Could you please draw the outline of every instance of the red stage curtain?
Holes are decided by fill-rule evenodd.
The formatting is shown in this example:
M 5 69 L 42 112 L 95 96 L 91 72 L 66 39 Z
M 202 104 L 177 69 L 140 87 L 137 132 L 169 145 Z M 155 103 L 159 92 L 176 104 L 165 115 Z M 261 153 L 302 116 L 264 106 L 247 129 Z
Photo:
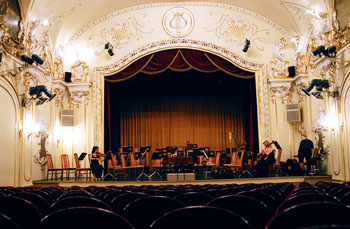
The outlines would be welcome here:
M 249 72 L 241 69 L 237 67 L 231 63 L 219 57 L 212 54 L 206 53 L 202 51 L 186 49 L 175 49 L 171 50 L 167 50 L 156 53 L 142 58 L 132 64 L 122 71 L 116 74 L 109 76 L 105 77 L 107 81 L 112 82 L 117 82 L 134 76 L 140 72 L 147 74 L 158 74 L 170 68 L 171 69 L 177 71 L 186 71 L 192 68 L 198 71 L 210 73 L 220 70 L 230 75 L 242 78 L 250 78 L 254 77 L 254 73 Z

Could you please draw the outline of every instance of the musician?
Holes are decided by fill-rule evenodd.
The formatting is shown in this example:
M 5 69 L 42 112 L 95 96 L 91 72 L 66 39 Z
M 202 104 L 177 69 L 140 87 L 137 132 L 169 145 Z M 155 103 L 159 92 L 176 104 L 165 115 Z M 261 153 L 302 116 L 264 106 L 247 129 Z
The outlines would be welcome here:
M 243 156 L 242 161 L 242 165 L 248 165 L 250 168 L 252 165 L 252 154 L 251 152 L 246 150 L 247 143 L 245 142 L 243 142 L 240 146 L 238 153 L 241 153 Z
M 306 138 L 301 141 L 299 147 L 298 152 L 299 164 L 300 162 L 303 166 L 304 158 L 306 159 L 307 170 L 308 174 L 311 170 L 311 160 L 312 152 L 314 148 L 314 146 L 313 142 L 309 139 Z
M 100 165 L 101 160 L 102 161 L 104 154 L 103 154 L 99 151 L 99 147 L 97 146 L 93 146 L 91 154 L 89 155 L 90 163 L 90 167 L 92 171 L 94 178 L 95 181 L 97 177 L 98 178 L 101 178 L 103 169 L 103 167 L 104 166 Z
M 269 176 L 269 166 L 275 163 L 276 159 L 275 158 L 274 152 L 272 148 L 272 144 L 276 143 L 273 140 L 270 142 L 266 140 L 263 144 L 265 146 L 264 147 L 261 152 L 257 155 L 257 158 L 254 164 L 256 166 L 257 170 L 257 176 L 260 177 L 265 177 Z

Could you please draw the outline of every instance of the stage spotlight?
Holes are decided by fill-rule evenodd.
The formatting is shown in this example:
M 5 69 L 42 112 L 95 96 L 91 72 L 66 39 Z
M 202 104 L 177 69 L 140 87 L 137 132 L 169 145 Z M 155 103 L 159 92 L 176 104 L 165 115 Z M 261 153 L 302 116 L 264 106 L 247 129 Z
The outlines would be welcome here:
M 315 56 L 319 55 L 320 58 L 321 56 L 321 54 L 325 52 L 325 47 L 326 46 L 322 45 L 316 48 L 316 49 L 312 51 L 313 55 Z
M 37 105 L 41 105 L 48 100 L 49 101 L 50 101 L 57 95 L 55 94 L 51 94 L 44 85 L 39 85 L 35 87 L 30 87 L 29 91 L 29 95 L 33 96 L 31 97 L 35 96 L 34 100 L 35 99 L 39 99 L 38 100 L 36 104 Z M 42 92 L 48 97 L 49 98 L 46 98 L 42 97 Z
M 22 55 L 21 58 L 25 63 L 32 65 L 34 61 L 33 59 L 32 59 L 26 55 Z
M 324 51 L 325 56 L 333 58 L 335 58 L 337 53 L 336 48 L 335 46 L 330 46 L 326 51 L 325 49 L 325 53 Z
M 113 48 L 112 44 L 108 42 L 108 43 L 105 44 L 105 50 L 106 48 L 110 56 L 113 56 L 114 55 Z
M 0 51 L 0 64 L 2 61 L 2 53 Z
M 310 85 L 305 89 L 302 89 L 302 90 L 306 95 L 310 96 L 310 92 L 311 92 L 314 87 L 316 86 L 317 92 L 315 92 L 311 93 L 311 95 L 315 96 L 316 98 L 321 99 L 323 98 L 320 92 L 324 91 L 323 90 L 323 88 L 328 89 L 329 87 L 329 81 L 327 80 L 316 79 L 312 80 Z
M 108 52 L 110 56 L 113 56 L 114 54 L 112 49 L 108 49 Z
M 39 64 L 41 65 L 45 62 L 44 61 L 42 58 L 35 54 L 32 55 L 32 60 L 33 60 Z
M 247 52 L 249 48 L 250 44 L 250 40 L 246 39 L 245 42 L 245 43 L 244 47 L 242 51 L 245 52 Z

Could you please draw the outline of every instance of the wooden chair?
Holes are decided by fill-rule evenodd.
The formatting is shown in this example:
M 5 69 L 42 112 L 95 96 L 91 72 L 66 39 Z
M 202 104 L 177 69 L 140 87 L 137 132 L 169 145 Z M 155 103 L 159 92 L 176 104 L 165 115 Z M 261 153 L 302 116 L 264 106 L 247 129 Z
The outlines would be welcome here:
M 123 175 L 124 181 L 126 177 L 126 168 L 125 168 L 122 166 L 118 165 L 118 162 L 115 154 L 113 154 L 112 153 L 111 158 L 108 162 L 108 172 L 111 173 L 114 180 L 117 180 L 117 176 L 119 175 Z
M 136 151 L 133 153 L 130 153 L 130 169 L 134 170 L 135 174 L 135 176 L 136 178 L 141 170 L 142 172 L 142 168 L 145 166 L 141 165 L 141 164 L 140 160 L 135 158 L 136 154 L 134 153 L 137 152 L 138 150 L 136 147 L 135 150 Z
M 225 167 L 229 169 L 234 173 L 236 174 L 242 171 L 243 169 L 242 160 L 243 162 L 243 153 L 235 152 L 233 152 L 231 158 L 231 163 L 229 164 L 224 164 L 224 168 Z
M 75 178 L 77 180 L 81 179 L 80 178 L 81 173 L 82 175 L 85 174 L 86 176 L 86 181 L 89 178 L 91 178 L 91 169 L 89 168 L 82 168 L 79 162 L 78 155 L 77 153 L 74 153 L 74 157 L 76 166 L 75 171 L 76 171 Z
M 61 161 L 63 172 L 66 171 L 66 178 L 68 181 L 70 174 L 71 172 L 72 174 L 72 172 L 76 174 L 76 169 L 74 167 L 70 167 L 69 160 L 69 158 L 67 154 L 62 154 L 61 157 Z
M 281 162 L 282 149 L 279 149 L 278 152 L 277 156 L 276 161 L 273 165 L 270 165 L 269 170 L 269 176 L 278 175 L 278 176 L 282 175 Z
M 52 155 L 50 154 L 46 154 L 47 164 L 48 171 L 47 172 L 47 181 L 49 178 L 49 174 L 51 171 L 51 180 L 53 180 L 53 173 L 55 173 L 55 177 L 57 180 L 57 171 L 60 171 L 61 173 L 61 179 L 63 179 L 63 169 L 61 168 L 54 168 L 52 159 Z

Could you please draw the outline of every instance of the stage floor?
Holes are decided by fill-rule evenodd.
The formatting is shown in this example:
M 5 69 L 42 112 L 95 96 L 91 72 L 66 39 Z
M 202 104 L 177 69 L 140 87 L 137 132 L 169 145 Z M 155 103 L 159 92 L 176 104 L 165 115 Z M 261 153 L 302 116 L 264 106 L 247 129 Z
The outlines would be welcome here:
M 134 185 L 132 186 L 151 185 L 173 185 L 192 184 L 196 185 L 213 184 L 230 184 L 234 183 L 236 184 L 257 183 L 255 184 L 264 183 L 273 183 L 292 182 L 290 183 L 308 182 L 314 184 L 319 181 L 331 181 L 332 179 L 330 175 L 323 175 L 321 176 L 289 176 L 277 177 L 255 178 L 246 178 L 224 179 L 207 179 L 188 181 L 99 181 L 87 180 L 84 178 L 78 181 L 73 178 L 66 180 L 41 180 L 33 181 L 33 186 L 54 186 L 58 185 L 64 187 L 79 186 L 83 187 L 92 186 L 107 186 L 111 185 L 116 186 L 127 186 Z

